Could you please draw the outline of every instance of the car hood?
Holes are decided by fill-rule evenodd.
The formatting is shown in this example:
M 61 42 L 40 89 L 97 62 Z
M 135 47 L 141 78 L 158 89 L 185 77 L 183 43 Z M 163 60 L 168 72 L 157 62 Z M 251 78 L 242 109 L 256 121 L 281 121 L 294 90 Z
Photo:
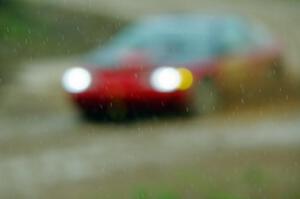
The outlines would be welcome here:
M 149 78 L 152 70 L 151 68 L 135 67 L 127 67 L 123 68 L 104 68 L 90 69 L 93 79 L 93 84 L 92 88 L 106 90 L 109 92 L 113 91 L 112 90 L 121 92 L 122 90 L 127 89 L 133 89 L 137 88 L 137 87 L 146 89 L 150 88 Z

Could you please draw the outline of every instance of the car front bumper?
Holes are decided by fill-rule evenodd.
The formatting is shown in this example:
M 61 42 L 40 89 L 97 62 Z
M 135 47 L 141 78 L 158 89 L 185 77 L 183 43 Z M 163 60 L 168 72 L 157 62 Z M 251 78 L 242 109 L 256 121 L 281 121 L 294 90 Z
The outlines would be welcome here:
M 157 112 L 167 110 L 185 110 L 191 100 L 191 90 L 183 91 L 176 91 L 168 93 L 163 93 L 152 90 L 145 90 L 125 92 L 122 89 L 118 92 L 110 91 L 112 92 L 103 92 L 95 90 L 91 91 L 77 94 L 71 94 L 71 98 L 80 109 L 85 111 L 100 112 L 105 112 L 113 109 L 118 110 L 129 112 L 130 111 L 153 111 Z

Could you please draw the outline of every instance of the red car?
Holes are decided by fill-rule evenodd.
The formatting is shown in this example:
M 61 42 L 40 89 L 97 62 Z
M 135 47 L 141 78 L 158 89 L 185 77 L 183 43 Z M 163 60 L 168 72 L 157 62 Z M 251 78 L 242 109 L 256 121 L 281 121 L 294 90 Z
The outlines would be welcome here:
M 64 74 L 62 80 L 64 88 L 78 107 L 86 114 L 94 114 L 107 115 L 113 118 L 127 115 L 132 112 L 145 110 L 156 111 L 174 110 L 185 112 L 209 112 L 216 109 L 220 104 L 220 96 L 224 91 L 237 90 L 247 86 L 259 88 L 268 78 L 276 76 L 279 71 L 281 56 L 280 44 L 263 28 L 238 17 L 230 16 L 169 15 L 138 21 L 120 33 L 107 44 L 93 51 L 86 56 L 82 65 L 68 69 Z

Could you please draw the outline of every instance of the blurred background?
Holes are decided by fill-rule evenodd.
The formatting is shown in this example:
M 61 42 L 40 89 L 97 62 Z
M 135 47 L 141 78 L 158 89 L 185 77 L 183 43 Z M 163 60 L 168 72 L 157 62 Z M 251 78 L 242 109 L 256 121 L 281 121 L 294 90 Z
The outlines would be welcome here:
M 154 199 L 203 198 L 214 199 L 283 198 L 300 199 L 300 105 L 299 100 L 300 78 L 300 59 L 299 55 L 300 43 L 300 1 L 296 0 L 167 0 L 161 1 L 152 0 L 0 0 L 0 198 L 109 198 Z M 245 16 L 263 24 L 282 41 L 284 47 L 285 67 L 285 77 L 280 89 L 253 101 L 237 100 L 231 103 L 223 110 L 215 114 L 192 117 L 153 117 L 122 123 L 106 122 L 92 123 L 81 121 L 63 91 L 60 84 L 61 75 L 65 69 L 77 63 L 80 55 L 110 39 L 114 34 L 132 21 L 144 16 L 165 13 L 180 13 L 191 12 L 214 14 L 227 13 Z

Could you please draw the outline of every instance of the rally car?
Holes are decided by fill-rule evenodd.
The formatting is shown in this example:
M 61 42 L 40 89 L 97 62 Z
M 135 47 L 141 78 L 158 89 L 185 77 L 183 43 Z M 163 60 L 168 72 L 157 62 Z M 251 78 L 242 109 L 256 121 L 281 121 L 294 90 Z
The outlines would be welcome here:
M 79 109 L 86 115 L 105 115 L 113 118 L 127 115 L 132 112 L 148 110 L 158 112 L 169 110 L 174 110 L 179 112 L 200 113 L 206 113 L 216 110 L 222 102 L 221 97 L 223 91 L 246 88 L 248 84 L 258 88 L 269 78 L 273 78 L 281 72 L 282 49 L 280 44 L 264 27 L 237 16 L 172 15 L 167 15 L 147 18 L 136 22 L 124 29 L 104 45 L 93 50 L 85 55 L 81 64 L 65 71 L 62 78 L 62 83 L 65 90 Z

